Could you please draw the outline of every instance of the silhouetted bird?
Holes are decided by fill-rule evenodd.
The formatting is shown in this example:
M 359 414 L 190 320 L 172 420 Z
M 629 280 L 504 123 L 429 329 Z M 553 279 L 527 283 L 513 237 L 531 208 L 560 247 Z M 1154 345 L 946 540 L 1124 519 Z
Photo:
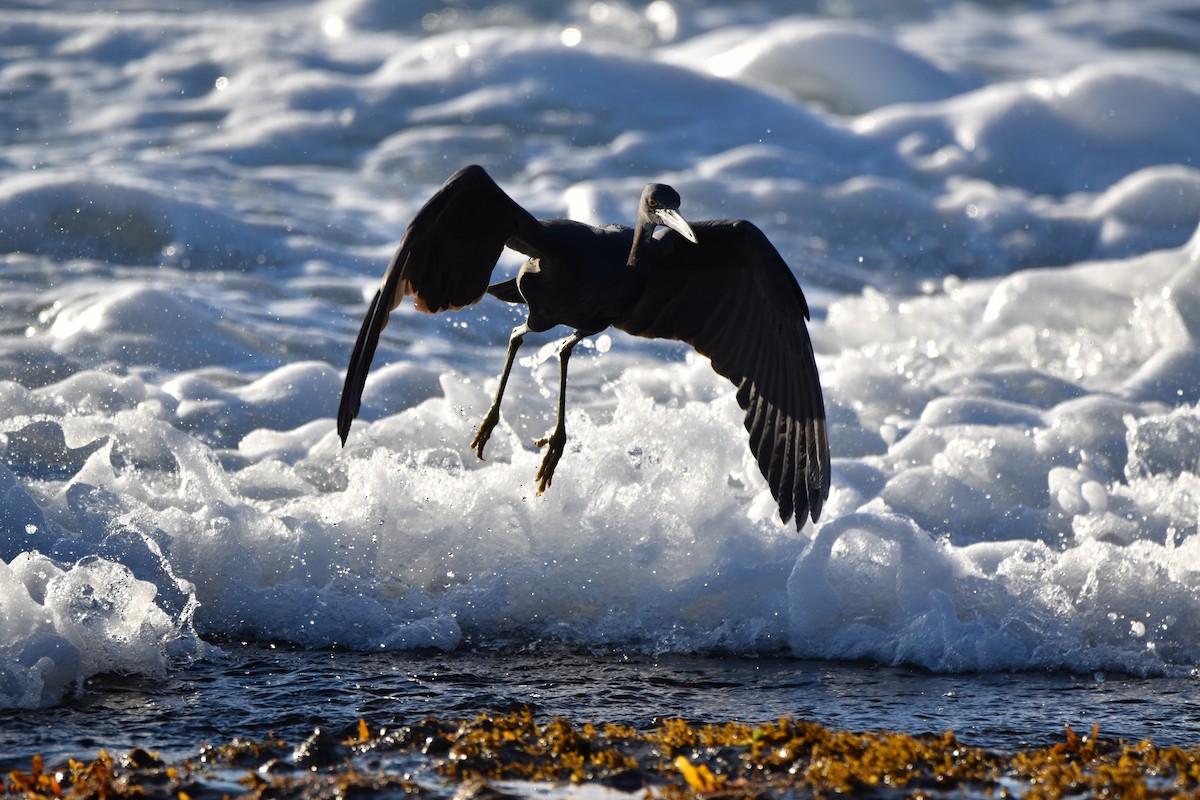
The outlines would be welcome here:
M 378 340 L 393 308 L 411 294 L 418 310 L 433 314 L 474 304 L 487 292 L 505 301 L 528 305 L 527 321 L 513 330 L 497 394 L 470 446 L 480 458 L 498 420 L 501 401 L 517 351 L 525 334 L 564 325 L 575 329 L 560 350 L 560 392 L 556 428 L 536 445 L 548 448 L 536 477 L 539 495 L 549 487 L 566 442 L 565 405 L 568 360 L 576 343 L 611 326 L 637 336 L 683 340 L 710 359 L 714 369 L 735 384 L 752 450 L 786 523 L 795 513 L 797 529 L 809 514 L 815 522 L 830 489 L 830 460 L 826 420 L 819 378 L 807 326 L 809 308 L 794 275 L 765 235 L 748 221 L 704 221 L 689 225 L 679 213 L 680 196 L 664 184 L 648 184 L 641 197 L 635 227 L 595 227 L 571 220 L 538 220 L 513 201 L 480 166 L 469 166 L 454 174 L 418 213 L 409 226 L 370 305 L 351 356 L 338 414 L 338 431 L 344 445 L 355 415 Z M 492 270 L 505 246 L 530 257 L 515 278 L 489 286 Z

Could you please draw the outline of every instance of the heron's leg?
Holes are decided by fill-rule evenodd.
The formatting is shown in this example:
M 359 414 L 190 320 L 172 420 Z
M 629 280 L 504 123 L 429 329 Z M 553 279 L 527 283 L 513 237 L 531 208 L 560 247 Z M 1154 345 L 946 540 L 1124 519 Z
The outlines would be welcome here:
M 560 392 L 557 421 L 553 432 L 547 437 L 535 442 L 538 447 L 548 446 L 541 466 L 536 476 L 538 483 L 538 495 L 544 493 L 551 484 L 554 471 L 563 453 L 566 440 L 565 419 L 566 393 L 568 361 L 574 348 L 587 334 L 576 330 L 568 339 L 560 350 Z
M 496 395 L 471 444 L 471 448 L 476 454 L 480 460 L 484 459 L 484 447 L 500 418 L 500 408 L 502 399 L 516 354 L 523 341 L 523 337 L 528 331 L 527 323 L 514 327 L 509 340 L 506 358 Z

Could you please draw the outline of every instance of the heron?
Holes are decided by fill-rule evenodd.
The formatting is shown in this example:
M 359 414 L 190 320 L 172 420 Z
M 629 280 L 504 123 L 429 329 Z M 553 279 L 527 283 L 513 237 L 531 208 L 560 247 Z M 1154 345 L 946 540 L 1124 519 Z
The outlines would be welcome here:
M 351 355 L 337 417 L 338 435 L 345 445 L 380 337 L 392 311 L 411 295 L 417 310 L 431 314 L 460 309 L 490 296 L 529 308 L 525 321 L 512 330 L 496 394 L 469 448 L 480 458 L 500 418 L 501 403 L 517 353 L 526 335 L 565 326 L 574 330 L 561 345 L 557 418 L 552 432 L 534 444 L 547 449 L 535 478 L 539 496 L 550 487 L 567 440 L 565 422 L 568 363 L 576 344 L 611 327 L 635 336 L 677 340 L 690 344 L 736 387 L 751 450 L 775 500 L 784 525 L 794 517 L 797 530 L 810 518 L 817 520 L 830 488 L 830 453 L 823 397 L 808 327 L 809 307 L 794 274 L 762 231 L 746 220 L 686 221 L 680 212 L 680 194 L 665 184 L 649 183 L 641 195 L 634 228 L 617 225 L 596 227 L 570 219 L 537 219 L 512 199 L 481 166 L 470 165 L 453 174 L 416 214 L 403 236 L 370 303 Z M 491 284 L 492 273 L 505 246 L 528 258 L 514 278 Z

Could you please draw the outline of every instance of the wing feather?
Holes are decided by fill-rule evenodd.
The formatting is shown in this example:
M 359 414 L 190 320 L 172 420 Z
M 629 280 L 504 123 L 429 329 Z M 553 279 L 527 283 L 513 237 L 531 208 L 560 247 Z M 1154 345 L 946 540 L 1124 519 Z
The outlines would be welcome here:
M 829 493 L 830 461 L 826 418 L 816 363 L 807 326 L 809 308 L 795 277 L 763 232 L 747 221 L 712 221 L 692 224 L 700 244 L 693 245 L 671 231 L 660 240 L 658 252 L 647 269 L 645 288 L 636 304 L 613 325 L 638 336 L 677 339 L 687 342 L 710 359 L 715 370 L 737 385 L 737 400 L 744 412 L 750 448 L 779 506 L 780 517 L 786 522 L 794 516 L 798 528 L 810 516 L 815 522 Z
M 386 326 L 391 312 L 408 296 L 413 296 L 416 309 L 429 313 L 458 309 L 477 302 L 486 293 L 493 268 L 506 244 L 513 240 L 523 252 L 530 253 L 540 242 L 540 224 L 504 192 L 481 167 L 472 165 L 459 170 L 426 202 L 409 225 L 370 304 L 350 358 L 338 412 L 338 433 L 343 443 L 360 408 L 361 397 L 382 330 Z

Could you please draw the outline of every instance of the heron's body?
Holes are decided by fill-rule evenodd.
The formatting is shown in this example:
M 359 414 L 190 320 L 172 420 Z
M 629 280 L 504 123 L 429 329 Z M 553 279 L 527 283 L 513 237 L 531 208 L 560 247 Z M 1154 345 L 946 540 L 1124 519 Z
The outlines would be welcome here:
M 563 220 L 539 220 L 545 242 L 520 270 L 515 280 L 521 298 L 530 308 L 527 324 L 530 331 L 538 332 L 562 325 L 593 334 L 609 327 L 627 306 L 629 298 L 638 289 L 640 273 L 627 267 L 625 261 L 632 245 L 633 231 L 628 228 L 597 228 L 581 223 Z M 571 300 L 580 297 L 590 298 L 586 305 Z
M 367 313 L 350 361 L 338 416 L 339 435 L 345 443 L 381 332 L 391 309 L 411 294 L 419 310 L 436 313 L 477 302 L 485 293 L 529 307 L 527 322 L 513 330 L 497 395 L 471 446 L 480 457 L 495 424 L 514 358 L 525 334 L 564 325 L 575 330 L 561 350 L 559 413 L 554 433 L 537 444 L 549 446 L 538 477 L 539 493 L 548 487 L 563 450 L 567 362 L 578 340 L 613 326 L 633 335 L 684 340 L 711 359 L 714 369 L 737 385 L 752 450 L 786 521 L 795 514 L 798 527 L 808 515 L 816 520 L 829 489 L 829 452 L 823 400 L 807 327 L 808 306 L 790 269 L 759 229 L 746 221 L 707 221 L 689 225 L 678 213 L 679 198 L 672 188 L 651 183 L 643 194 L 635 227 L 596 227 L 568 220 L 536 220 L 507 196 L 480 167 L 467 167 L 453 175 L 412 221 Z M 516 278 L 489 286 L 492 269 L 505 246 L 529 256 Z

